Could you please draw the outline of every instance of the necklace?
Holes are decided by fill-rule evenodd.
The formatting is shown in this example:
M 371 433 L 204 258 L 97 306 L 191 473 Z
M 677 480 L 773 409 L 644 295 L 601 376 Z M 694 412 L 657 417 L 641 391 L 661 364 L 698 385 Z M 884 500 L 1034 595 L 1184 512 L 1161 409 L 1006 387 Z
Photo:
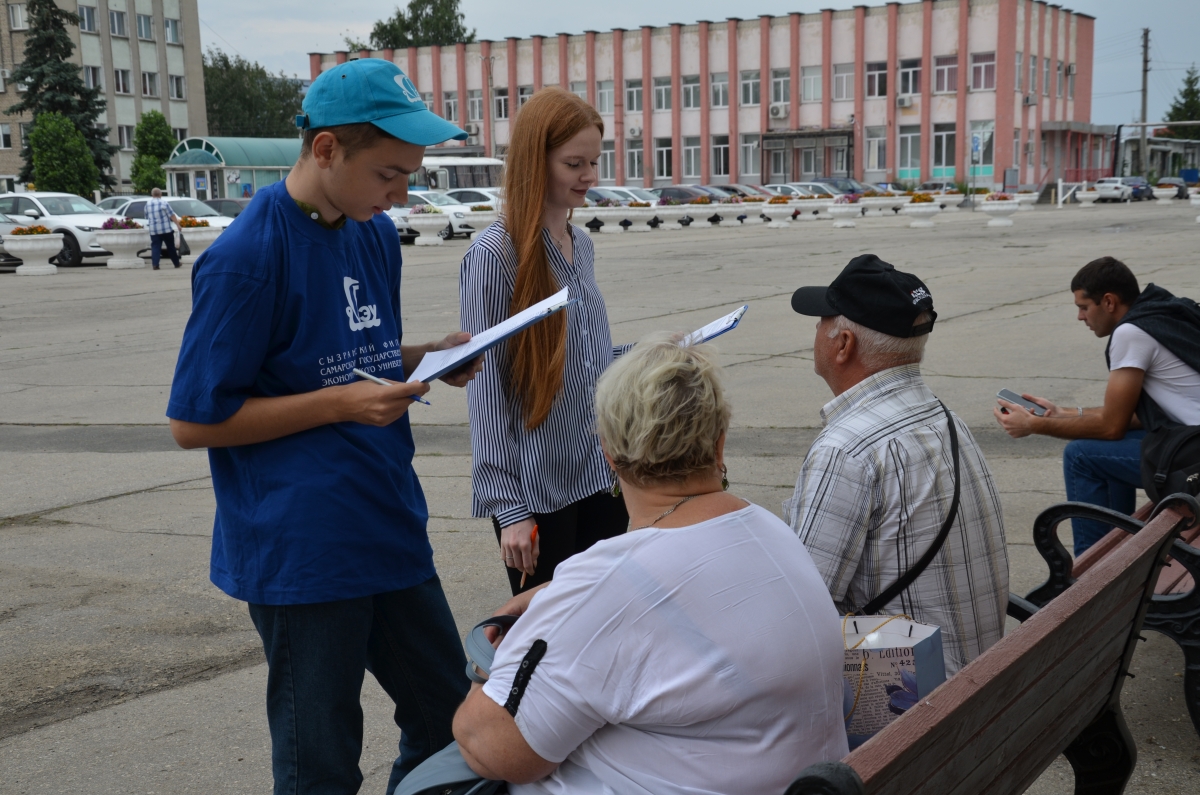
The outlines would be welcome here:
M 658 516 L 658 517 L 648 524 L 634 529 L 635 531 L 648 528 L 656 524 L 656 523 L 672 513 L 685 503 L 703 495 L 698 494 L 685 497 Z
M 565 243 L 558 238 L 552 233 L 550 233 L 552 241 L 560 252 L 561 255 L 565 257 Z M 570 238 L 569 222 L 564 227 L 563 231 L 566 238 Z

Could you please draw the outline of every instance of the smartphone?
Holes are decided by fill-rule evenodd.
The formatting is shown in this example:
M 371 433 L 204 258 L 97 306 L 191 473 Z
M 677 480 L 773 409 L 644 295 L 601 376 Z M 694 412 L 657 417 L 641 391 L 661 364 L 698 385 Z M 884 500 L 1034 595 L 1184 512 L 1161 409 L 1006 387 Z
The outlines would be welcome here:
M 1041 417 L 1045 415 L 1046 409 L 1024 398 L 1019 394 L 1007 389 L 1004 389 L 997 393 L 997 397 L 1025 408 L 1032 412 L 1036 416 Z

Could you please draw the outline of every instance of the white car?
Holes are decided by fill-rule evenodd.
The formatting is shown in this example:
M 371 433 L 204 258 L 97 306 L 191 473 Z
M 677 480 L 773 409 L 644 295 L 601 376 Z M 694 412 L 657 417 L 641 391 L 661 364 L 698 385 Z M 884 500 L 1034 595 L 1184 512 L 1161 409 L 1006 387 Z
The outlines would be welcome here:
M 101 209 L 107 212 L 115 212 L 130 202 L 137 199 L 147 199 L 151 197 L 145 195 L 120 195 L 116 196 L 112 196 L 101 201 L 98 205 Z
M 790 196 L 788 197 L 809 196 L 815 195 L 814 192 L 792 184 L 777 183 L 762 186 L 767 190 L 777 195 Z
M 182 197 L 163 197 L 176 215 L 182 217 L 188 216 L 207 221 L 210 227 L 219 228 L 224 228 L 233 223 L 235 219 L 221 214 L 205 203 L 192 198 Z M 126 203 L 114 212 L 121 217 L 134 219 L 145 222 L 145 209 L 148 199 L 139 198 Z
M 113 217 L 90 201 L 74 194 L 50 192 L 28 192 L 24 193 L 7 193 L 0 196 L 0 213 L 48 227 L 54 233 L 63 233 L 63 249 L 56 259 L 58 265 L 75 266 L 82 264 L 84 259 L 112 255 L 96 242 L 96 234 L 105 221 Z
M 1120 177 L 1112 177 L 1099 179 L 1094 186 L 1099 195 L 1097 201 L 1101 202 L 1110 201 L 1129 202 L 1133 196 L 1133 188 Z
M 462 188 L 446 191 L 446 196 L 466 206 L 489 205 L 498 211 L 501 200 L 499 187 L 473 187 L 471 188 Z
M 451 227 L 454 234 L 462 234 L 468 237 L 478 231 L 469 222 L 470 207 L 457 201 L 442 193 L 431 191 L 409 191 L 407 204 L 395 204 L 386 212 L 393 221 L 401 238 L 415 238 L 418 234 L 407 225 L 407 217 L 412 208 L 423 204 L 436 206 L 447 218 L 447 225 Z
M 648 202 L 653 205 L 658 203 L 659 197 L 649 190 L 643 187 L 634 186 L 614 187 L 606 186 L 609 190 L 628 195 L 631 201 L 642 202 Z

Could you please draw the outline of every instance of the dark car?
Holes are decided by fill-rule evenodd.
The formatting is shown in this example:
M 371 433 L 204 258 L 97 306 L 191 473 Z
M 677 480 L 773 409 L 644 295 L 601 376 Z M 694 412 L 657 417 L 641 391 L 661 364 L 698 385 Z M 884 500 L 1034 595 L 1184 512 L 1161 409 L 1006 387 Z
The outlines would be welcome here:
M 1135 176 L 1122 178 L 1124 183 L 1132 188 L 1132 198 L 1137 201 L 1153 198 L 1153 186 L 1147 181 L 1145 177 Z
M 819 184 L 831 185 L 841 191 L 852 193 L 861 194 L 875 189 L 871 186 L 867 185 L 854 179 L 846 177 L 824 177 L 810 180 Z
M 253 200 L 248 198 L 226 198 L 224 199 L 218 199 L 206 200 L 204 203 L 215 210 L 221 215 L 232 218 L 236 218 L 249 204 Z
M 1179 199 L 1186 199 L 1189 197 L 1187 184 L 1183 179 L 1176 177 L 1165 177 L 1157 179 L 1156 186 L 1169 185 L 1177 187 L 1177 191 L 1174 198 Z
M 702 185 L 694 185 L 695 188 L 707 194 L 714 202 L 734 196 L 740 195 L 738 192 L 726 186 Z
M 704 197 L 714 199 L 713 195 L 706 191 L 702 190 L 695 186 L 674 185 L 661 188 L 656 190 L 661 199 L 673 199 L 683 203 L 690 203 L 696 199 Z

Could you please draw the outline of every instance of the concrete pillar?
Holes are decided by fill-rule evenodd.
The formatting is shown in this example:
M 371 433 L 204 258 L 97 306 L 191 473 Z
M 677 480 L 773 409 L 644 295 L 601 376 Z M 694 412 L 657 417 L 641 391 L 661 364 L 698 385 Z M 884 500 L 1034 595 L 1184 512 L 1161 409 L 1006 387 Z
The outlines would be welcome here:
M 672 23 L 670 27 L 671 35 L 671 86 L 672 96 L 671 119 L 672 153 L 672 184 L 681 184 L 683 168 L 681 126 L 681 107 L 682 103 L 681 82 L 681 23 Z
M 654 135 L 652 125 L 653 103 L 653 80 L 651 51 L 653 26 L 641 26 L 642 48 L 642 131 L 644 170 L 644 186 L 648 188 L 653 184 L 655 165 Z
M 740 100 L 740 71 L 738 59 L 738 25 L 740 19 L 731 17 L 726 20 L 728 50 L 729 112 L 729 183 L 738 183 L 740 178 L 740 140 L 738 127 Z
M 701 184 L 710 184 L 712 175 L 711 153 L 712 149 L 710 112 L 711 112 L 711 96 L 709 44 L 710 22 L 702 19 L 699 23 L 699 66 L 701 89 L 700 99 L 701 177 Z
M 617 185 L 626 185 L 625 159 L 626 155 L 625 139 L 624 72 L 624 29 L 613 29 L 613 97 L 615 180 Z

